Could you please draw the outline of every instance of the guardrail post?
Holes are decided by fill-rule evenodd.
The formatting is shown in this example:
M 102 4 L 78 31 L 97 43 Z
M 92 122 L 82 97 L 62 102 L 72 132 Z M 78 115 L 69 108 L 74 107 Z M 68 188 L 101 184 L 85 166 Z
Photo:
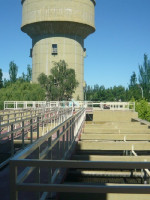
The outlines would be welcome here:
M 72 132 L 71 130 L 72 134 L 72 142 L 74 138 L 74 130 L 75 126 L 74 121 L 75 117 L 73 117 L 72 120 Z
M 2 128 L 1 126 L 2 122 L 2 116 L 0 116 L 0 134 L 1 136 Z
M 33 132 L 32 119 L 30 119 L 30 140 L 32 144 L 33 142 Z
M 64 136 L 63 134 L 62 145 L 62 156 L 64 156 L 65 152 L 65 133 L 64 135 L 65 130 L 65 126 L 63 126 L 63 132 Z
M 69 136 L 69 131 L 67 130 L 66 137 L 66 151 L 68 151 L 69 141 L 68 134 Z M 69 122 L 67 122 L 67 128 L 68 129 L 69 126 Z
M 22 149 L 24 149 L 24 121 L 22 121 Z
M 60 159 L 60 140 L 59 140 L 57 146 L 57 158 Z M 60 131 L 58 129 L 57 134 L 57 139 L 59 139 L 59 136 Z
M 40 168 L 38 165 L 35 170 L 35 181 L 38 185 L 40 182 Z M 40 147 L 41 146 L 37 147 L 36 154 L 37 152 L 37 157 L 36 155 L 37 159 L 40 159 Z M 36 194 L 36 199 L 39 200 L 40 200 L 40 192 L 37 191 Z
M 14 114 L 15 118 L 15 130 L 16 128 L 16 113 Z
M 14 161 L 10 161 L 10 200 L 18 200 L 18 193 L 16 189 L 16 185 L 17 173 L 17 168 L 14 163 Z
M 8 133 L 10 129 L 9 128 L 9 113 L 7 116 L 7 121 L 8 125 L 7 129 Z
M 37 117 L 37 140 L 39 137 L 39 117 Z
M 72 120 L 70 120 L 70 140 L 69 145 L 71 145 L 72 139 L 72 131 L 71 124 Z
M 11 124 L 11 156 L 15 155 L 14 154 L 14 141 L 13 128 L 13 124 Z

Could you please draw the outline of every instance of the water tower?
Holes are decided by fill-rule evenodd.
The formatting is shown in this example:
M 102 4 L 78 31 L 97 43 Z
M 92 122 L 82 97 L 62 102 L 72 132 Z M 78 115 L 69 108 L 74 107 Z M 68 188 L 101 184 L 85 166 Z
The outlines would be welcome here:
M 31 51 L 32 63 L 32 81 L 37 83 L 37 79 L 40 73 L 50 74 L 50 71 L 53 66 L 53 61 L 58 62 L 61 60 L 65 60 L 70 68 L 75 69 L 76 77 L 79 83 L 79 85 L 74 95 L 74 99 L 78 99 L 83 100 L 84 74 L 84 59 L 86 52 L 84 45 L 84 40 L 87 36 L 95 31 L 95 0 L 22 0 L 22 25 L 21 30 L 29 35 L 32 39 L 32 47 Z

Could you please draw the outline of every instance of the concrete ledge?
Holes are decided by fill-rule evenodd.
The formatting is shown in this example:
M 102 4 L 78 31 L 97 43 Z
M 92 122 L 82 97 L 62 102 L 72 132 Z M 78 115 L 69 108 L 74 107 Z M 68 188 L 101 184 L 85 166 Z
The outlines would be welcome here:
M 125 141 L 123 140 L 128 141 L 130 140 L 134 141 L 141 140 L 145 141 L 150 140 L 150 134 L 93 134 L 83 133 L 81 136 L 81 140 L 117 140 L 115 141 L 119 140 L 118 141 L 120 140 Z
M 132 146 L 135 146 L 133 147 L 136 152 L 136 150 L 143 151 L 149 151 L 150 149 L 150 143 L 148 142 L 90 142 L 92 141 L 88 142 L 89 141 L 85 142 L 78 142 L 77 146 L 77 150 L 132 150 Z
M 111 156 L 107 155 L 109 156 L 92 155 L 76 155 L 72 156 L 72 159 L 75 160 L 82 160 L 97 161 L 122 161 L 137 162 L 145 161 L 150 161 L 150 156 L 136 156 L 138 157 L 132 156 Z

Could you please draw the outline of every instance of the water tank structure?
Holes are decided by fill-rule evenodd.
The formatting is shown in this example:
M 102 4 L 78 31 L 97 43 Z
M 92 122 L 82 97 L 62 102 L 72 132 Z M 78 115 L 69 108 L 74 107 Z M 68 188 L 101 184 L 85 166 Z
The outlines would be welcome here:
M 89 35 L 95 31 L 95 0 L 22 0 L 22 23 L 21 30 L 29 35 L 32 39 L 32 47 L 31 51 L 32 63 L 32 81 L 37 83 L 38 74 L 44 73 L 49 76 L 51 68 L 53 68 L 53 62 L 58 62 L 61 60 L 65 60 L 69 68 L 73 68 L 76 74 L 76 78 L 79 84 L 73 97 L 77 100 L 84 100 L 84 59 L 86 52 L 84 45 L 84 39 Z

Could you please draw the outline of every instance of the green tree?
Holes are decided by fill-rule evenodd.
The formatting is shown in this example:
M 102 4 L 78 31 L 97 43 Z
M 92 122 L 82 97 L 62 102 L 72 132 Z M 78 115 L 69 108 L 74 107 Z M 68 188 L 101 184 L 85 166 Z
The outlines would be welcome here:
M 42 87 L 45 88 L 46 92 L 47 100 L 60 100 L 58 101 L 64 100 L 68 100 L 72 98 L 72 94 L 74 93 L 76 88 L 78 85 L 78 83 L 75 76 L 75 72 L 74 69 L 68 69 L 67 67 L 67 63 L 63 60 L 58 61 L 60 62 L 54 62 L 54 66 L 51 70 L 51 75 L 48 76 L 44 74 L 43 73 L 39 75 L 38 80 Z
M 27 64 L 27 77 L 26 79 L 29 83 L 32 79 L 32 69 L 29 64 L 28 66 Z
M 5 88 L 2 88 L 0 91 L 0 101 L 41 101 L 45 100 L 45 90 L 38 84 L 31 84 L 28 82 L 22 82 L 19 80 L 15 81 L 17 82 L 11 84 Z
M 137 77 L 135 72 L 133 72 L 130 78 L 130 81 L 129 90 L 127 90 L 128 92 L 127 96 L 128 94 L 128 100 L 130 100 L 132 98 L 137 99 L 135 100 L 141 99 L 142 95 L 141 94 L 141 87 L 137 82 Z
M 130 79 L 130 87 L 136 86 L 137 84 L 137 79 L 136 74 L 137 73 L 133 72 Z
M 142 88 L 144 92 L 144 97 L 149 100 L 150 100 L 150 60 L 149 62 L 148 57 L 145 53 L 144 56 L 144 60 L 143 65 L 139 65 L 139 81 L 140 85 Z
M 138 117 L 145 120 L 150 121 L 150 107 L 148 103 L 145 99 L 143 99 L 139 101 L 136 101 L 135 106 L 135 111 L 138 112 Z
M 15 65 L 14 61 L 11 61 L 9 65 L 9 70 L 10 82 L 12 83 L 16 82 L 17 78 L 18 68 L 16 64 Z
M 2 81 L 3 76 L 2 69 L 0 69 L 0 88 L 4 87 L 3 86 L 3 79 Z

